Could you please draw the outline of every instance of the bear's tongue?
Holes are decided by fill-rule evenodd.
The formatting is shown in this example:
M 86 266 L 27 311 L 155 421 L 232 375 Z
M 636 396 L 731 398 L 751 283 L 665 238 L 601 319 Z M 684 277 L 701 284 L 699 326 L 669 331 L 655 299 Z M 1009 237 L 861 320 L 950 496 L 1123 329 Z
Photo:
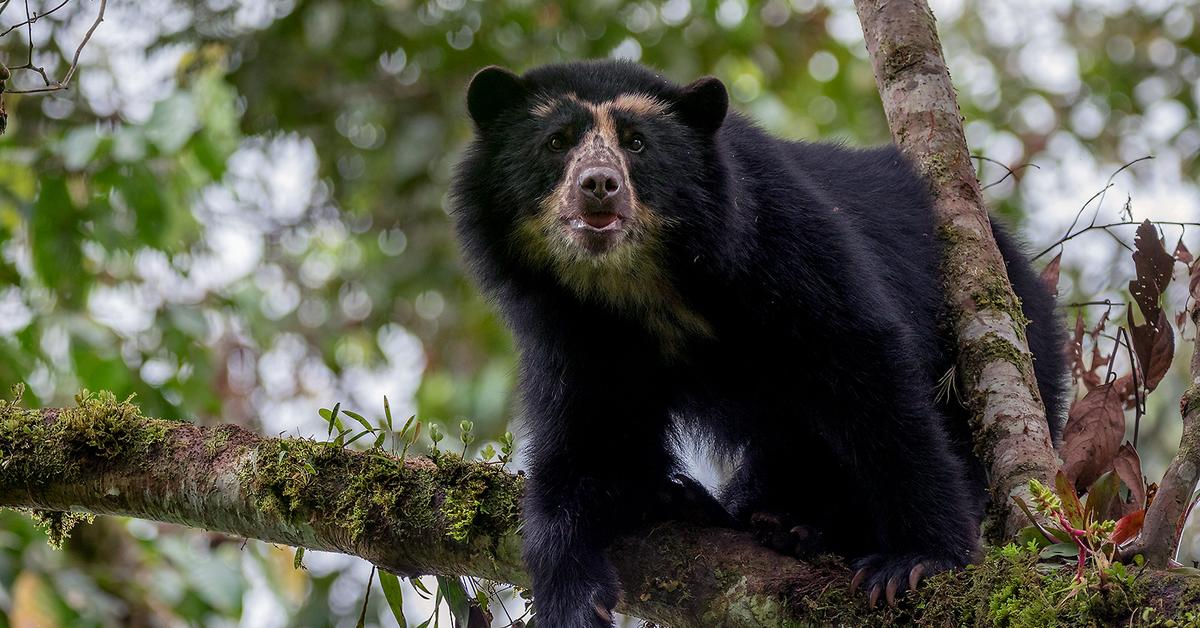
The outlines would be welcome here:
M 582 217 L 585 222 L 594 228 L 601 229 L 606 227 L 614 223 L 618 217 L 616 213 L 584 213 Z

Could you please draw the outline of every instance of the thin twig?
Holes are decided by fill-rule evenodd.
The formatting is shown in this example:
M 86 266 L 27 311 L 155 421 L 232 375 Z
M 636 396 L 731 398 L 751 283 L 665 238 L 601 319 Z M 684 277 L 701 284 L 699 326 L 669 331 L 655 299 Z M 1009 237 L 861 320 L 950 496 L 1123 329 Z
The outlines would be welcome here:
M 1040 166 L 1029 162 L 1016 166 L 1015 169 L 1009 167 L 1000 161 L 979 155 L 971 155 L 972 158 L 998 165 L 1006 171 L 1006 174 L 998 180 L 986 185 L 981 188 L 982 191 L 1001 183 L 1011 177 L 1016 177 L 1019 171 L 1027 167 L 1033 167 L 1040 170 Z
M 1153 159 L 1152 154 L 1131 161 L 1123 165 L 1110 175 L 1105 186 L 1091 197 L 1082 205 L 1062 238 L 1033 257 L 1035 261 L 1063 243 L 1086 231 L 1098 228 L 1108 230 L 1103 226 L 1096 226 L 1096 220 L 1101 210 L 1108 191 L 1114 185 L 1113 180 L 1121 172 L 1142 161 Z M 1088 226 L 1072 234 L 1083 213 L 1093 200 L 1098 200 L 1096 209 Z M 1133 250 L 1110 233 L 1108 234 L 1115 239 L 1126 249 Z M 1129 224 L 1137 224 L 1132 221 L 1132 215 Z M 1171 224 L 1164 221 L 1162 224 Z
M 1108 231 L 1110 228 L 1129 226 L 1138 226 L 1142 223 L 1136 222 L 1116 222 L 1099 225 L 1092 224 L 1082 228 L 1073 233 L 1069 233 L 1033 257 L 1036 260 L 1066 242 L 1071 240 L 1080 235 L 1089 231 L 1096 230 L 1103 230 L 1116 239 L 1116 235 Z M 1157 226 L 1177 226 L 1182 228 L 1191 227 L 1200 227 L 1200 222 L 1158 221 L 1151 221 L 1151 223 Z M 1117 241 L 1127 248 L 1130 247 L 1118 238 Z
M 83 49 L 90 40 L 98 27 L 103 22 L 107 4 L 107 0 L 100 0 L 98 12 L 95 19 L 74 52 L 71 63 L 66 73 L 61 81 L 51 82 L 42 68 L 35 68 L 32 63 L 32 24 L 28 24 L 30 31 L 30 52 L 29 60 L 26 66 L 20 66 L 11 69 L 28 69 L 38 72 L 42 77 L 47 86 L 20 90 L 8 90 L 8 93 L 30 94 L 51 92 L 68 89 L 73 78 L 78 68 L 80 57 Z
M 22 27 L 31 25 L 39 20 L 56 12 L 70 2 L 70 0 L 64 0 L 59 5 L 41 14 L 35 13 L 31 14 L 27 12 L 27 19 L 23 22 L 18 23 L 11 26 L 7 29 L 0 33 L 0 37 L 7 35 L 12 31 Z M 0 13 L 2 13 L 4 8 L 8 4 L 8 0 L 5 0 L 4 6 L 0 6 Z M 28 7 L 27 1 L 25 6 Z

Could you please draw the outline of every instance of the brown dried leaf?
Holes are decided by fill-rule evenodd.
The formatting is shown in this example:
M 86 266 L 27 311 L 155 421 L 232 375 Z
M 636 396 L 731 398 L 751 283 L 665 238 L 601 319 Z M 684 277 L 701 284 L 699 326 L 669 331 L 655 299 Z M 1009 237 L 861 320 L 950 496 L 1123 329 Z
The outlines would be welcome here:
M 1170 281 L 1173 270 L 1174 258 L 1166 250 L 1153 224 L 1147 219 L 1138 227 L 1135 238 L 1135 250 L 1132 256 L 1136 270 L 1136 278 L 1129 283 L 1129 290 L 1146 320 L 1156 320 L 1160 311 L 1160 298 Z
M 1058 296 L 1058 284 L 1060 276 L 1061 259 L 1062 253 L 1057 254 L 1044 269 L 1040 276 L 1041 280 L 1052 295 Z
M 1128 373 L 1119 377 L 1112 382 L 1113 389 L 1119 397 L 1125 409 L 1133 409 L 1136 405 L 1139 398 L 1134 383 L 1133 374 Z
M 1085 334 L 1084 321 L 1080 310 L 1077 314 L 1073 336 L 1068 340 L 1066 352 L 1070 360 L 1072 378 L 1077 382 L 1081 378 L 1085 371 L 1082 354 L 1083 354 L 1083 339 Z
M 1123 406 L 1120 396 L 1111 384 L 1104 384 L 1093 389 L 1072 405 L 1064 431 L 1063 445 L 1060 453 L 1064 461 L 1063 471 L 1074 486 L 1088 486 L 1111 467 L 1125 431 L 1125 418 Z
M 1127 311 L 1131 339 L 1143 378 L 1142 385 L 1147 392 L 1153 391 L 1170 368 L 1174 355 L 1174 339 L 1173 330 L 1164 311 L 1158 311 L 1157 319 L 1153 323 L 1149 322 L 1139 326 L 1134 324 L 1132 308 Z
M 1189 293 L 1193 299 L 1200 301 L 1200 263 L 1192 263 L 1189 278 Z
M 1113 461 L 1113 466 L 1117 475 L 1121 480 L 1131 491 L 1131 501 L 1128 508 L 1141 509 L 1146 508 L 1146 492 L 1144 478 L 1138 453 L 1131 443 L 1125 442 L 1119 449 Z
M 1194 257 L 1190 251 L 1185 245 L 1181 235 L 1174 252 L 1175 259 L 1189 266 L 1193 263 Z
M 1088 391 L 1095 389 L 1104 382 L 1098 371 L 1107 364 L 1110 356 L 1102 354 L 1099 340 L 1105 329 L 1111 313 L 1111 309 L 1106 309 L 1093 329 L 1088 332 L 1092 345 L 1089 367 L 1082 373 L 1081 378 Z

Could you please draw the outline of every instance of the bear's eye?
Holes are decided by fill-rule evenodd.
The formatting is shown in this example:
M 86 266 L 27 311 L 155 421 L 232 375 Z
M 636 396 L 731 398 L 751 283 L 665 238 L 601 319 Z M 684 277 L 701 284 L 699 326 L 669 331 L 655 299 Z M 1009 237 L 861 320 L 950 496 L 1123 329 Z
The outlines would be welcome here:
M 640 136 L 636 136 L 627 141 L 627 148 L 630 152 L 639 153 L 645 148 L 645 142 Z
M 560 152 L 566 149 L 567 145 L 567 139 L 561 134 L 555 134 L 547 141 L 547 146 L 551 151 Z

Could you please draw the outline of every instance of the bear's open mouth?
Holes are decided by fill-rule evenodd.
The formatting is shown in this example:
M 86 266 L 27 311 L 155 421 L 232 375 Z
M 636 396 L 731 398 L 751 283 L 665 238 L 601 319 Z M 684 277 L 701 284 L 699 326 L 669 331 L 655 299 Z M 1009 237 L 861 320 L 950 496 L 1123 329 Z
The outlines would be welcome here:
M 567 221 L 569 226 L 574 230 L 581 231 L 603 232 L 619 230 L 624 222 L 623 216 L 615 212 L 586 212 L 578 214 Z

